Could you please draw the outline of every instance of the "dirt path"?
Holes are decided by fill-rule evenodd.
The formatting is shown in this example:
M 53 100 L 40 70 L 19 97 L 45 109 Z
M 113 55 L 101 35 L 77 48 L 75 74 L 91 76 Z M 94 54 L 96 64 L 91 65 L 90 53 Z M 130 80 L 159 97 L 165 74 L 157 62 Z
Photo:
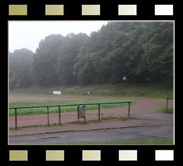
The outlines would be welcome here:
M 164 99 L 141 98 L 131 98 L 131 99 L 136 101 L 136 104 L 132 105 L 131 106 L 131 111 L 130 116 L 145 114 L 156 109 L 165 108 L 166 104 L 166 100 Z M 38 115 L 22 116 L 18 116 L 17 121 L 18 119 L 18 127 L 28 126 L 43 125 L 48 123 L 48 118 L 46 114 L 42 114 L 44 115 Z M 109 117 L 110 116 L 114 117 L 127 116 L 128 110 L 128 105 L 123 107 L 104 109 L 101 110 L 101 118 Z M 77 112 L 71 112 L 67 113 L 62 113 L 61 116 L 61 121 L 62 123 L 71 122 L 77 121 Z M 47 97 L 43 98 L 39 97 L 35 98 L 31 97 L 19 97 L 15 99 L 15 97 L 11 97 L 10 99 L 9 97 L 9 101 L 19 101 L 23 99 L 24 99 L 24 101 L 30 100 L 32 99 L 33 101 L 38 100 L 51 100 L 49 99 L 56 100 L 61 100 L 64 98 L 53 98 Z M 97 120 L 98 118 L 98 110 L 92 110 L 90 111 L 86 111 L 86 119 L 89 120 Z M 49 122 L 50 124 L 57 123 L 59 122 L 59 118 L 58 113 L 53 113 L 55 114 L 49 114 Z M 15 127 L 15 117 L 9 117 L 9 127 Z M 89 96 L 79 96 L 81 99 L 81 97 L 88 98 L 99 98 L 99 97 Z M 78 96 L 61 96 L 64 97 L 76 98 Z M 169 107 L 173 107 L 173 102 L 169 102 Z M 101 97 L 102 98 L 110 98 L 108 97 Z

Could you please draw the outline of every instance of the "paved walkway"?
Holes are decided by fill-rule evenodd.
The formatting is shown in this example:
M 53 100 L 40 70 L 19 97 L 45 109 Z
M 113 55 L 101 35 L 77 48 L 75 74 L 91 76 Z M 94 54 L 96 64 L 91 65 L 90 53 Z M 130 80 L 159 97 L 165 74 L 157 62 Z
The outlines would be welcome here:
M 12 130 L 9 139 L 9 145 L 28 145 L 32 144 L 36 145 L 49 144 L 58 144 L 82 142 L 82 143 L 99 142 L 127 141 L 132 140 L 158 139 L 168 139 L 166 138 L 173 139 L 173 114 L 157 113 L 156 114 L 140 115 L 132 117 L 132 119 L 124 121 L 118 120 L 107 120 L 100 122 L 96 123 L 80 124 L 70 124 L 61 126 L 47 127 L 37 127 L 23 128 L 19 130 Z
M 157 114 L 150 114 L 146 116 L 145 115 L 141 115 L 135 116 L 130 119 L 126 120 L 104 120 L 100 122 L 90 122 L 86 124 L 81 124 L 83 123 L 78 124 L 74 124 L 70 123 L 71 124 L 66 124 L 59 126 L 49 126 L 51 127 L 45 126 L 37 127 L 19 128 L 18 130 L 12 129 L 9 130 L 9 134 L 10 138 L 12 136 L 29 135 L 33 135 L 49 133 L 65 132 L 78 131 L 95 130 L 104 129 L 123 128 L 136 127 L 143 126 L 147 126 L 166 125 L 172 125 L 173 123 L 173 115 L 171 114 L 166 114 L 161 113 Z
M 112 142 L 116 142 L 144 140 L 169 139 L 173 139 L 173 130 L 172 125 L 160 125 L 158 126 L 152 126 L 138 127 L 124 128 L 95 130 L 90 131 L 80 131 L 70 132 L 58 133 L 44 134 L 34 135 L 22 136 L 10 137 L 9 140 L 10 145 L 54 145 L 71 144 L 76 143 L 80 144 L 81 143 L 86 145 L 89 143 L 98 143 L 103 144 Z M 161 144 L 163 145 L 163 141 Z

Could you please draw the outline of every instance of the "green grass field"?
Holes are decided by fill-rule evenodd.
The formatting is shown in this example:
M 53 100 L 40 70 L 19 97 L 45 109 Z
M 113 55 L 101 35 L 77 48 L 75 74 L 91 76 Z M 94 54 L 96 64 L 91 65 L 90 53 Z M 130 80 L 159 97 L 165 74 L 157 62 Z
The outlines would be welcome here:
M 81 143 L 65 144 L 66 145 L 173 145 L 173 139 L 158 139 L 156 140 L 141 140 L 133 141 L 117 142 L 109 142 L 97 143 L 99 142 L 91 143 Z
M 48 100 L 42 101 L 21 101 L 11 102 L 9 103 L 9 107 L 24 107 L 35 106 L 39 106 L 58 105 L 64 105 L 77 104 L 96 103 L 100 103 L 117 102 L 128 101 L 132 101 L 131 105 L 132 104 L 135 104 L 135 101 L 130 100 L 126 99 L 125 100 L 119 99 L 90 99 L 84 98 L 86 99 L 81 98 L 77 98 L 77 100 L 71 100 L 53 101 L 46 101 Z M 29 108 L 27 109 L 18 109 L 18 115 L 30 115 L 43 114 L 47 113 L 47 108 Z M 112 108 L 124 106 L 128 105 L 128 103 L 124 103 L 120 104 L 109 104 L 101 105 L 100 107 L 101 109 L 106 108 Z M 67 112 L 72 112 L 77 111 L 77 106 L 69 106 L 65 107 L 61 107 L 61 111 L 62 113 Z M 98 109 L 98 105 L 86 105 L 86 111 L 90 110 L 94 110 Z M 49 109 L 49 113 L 58 113 L 58 107 L 50 107 Z M 9 112 L 9 116 L 14 116 L 15 112 L 14 109 L 10 109 Z
M 25 93 L 26 95 L 29 94 L 29 95 L 34 94 L 42 95 L 46 94 L 50 91 L 59 90 L 57 91 L 62 91 L 63 96 L 64 95 L 82 95 L 87 92 L 89 91 L 90 95 L 103 96 L 109 96 L 130 97 L 143 97 L 162 98 L 166 98 L 167 94 L 168 96 L 169 97 L 173 97 L 173 87 L 169 87 L 166 83 L 147 83 L 141 84 L 125 83 L 122 83 L 118 84 L 92 84 L 84 86 L 68 86 L 48 87 L 42 87 L 34 86 L 29 88 L 19 89 L 10 90 L 10 94 L 12 95 L 16 95 Z

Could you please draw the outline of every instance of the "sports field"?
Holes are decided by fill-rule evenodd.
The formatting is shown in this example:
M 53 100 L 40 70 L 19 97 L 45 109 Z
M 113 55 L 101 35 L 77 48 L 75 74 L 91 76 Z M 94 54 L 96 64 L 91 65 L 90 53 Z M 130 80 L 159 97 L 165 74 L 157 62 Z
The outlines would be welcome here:
M 131 112 L 131 116 L 141 114 L 145 114 L 156 109 L 166 108 L 166 99 L 150 98 L 138 98 L 114 97 L 98 96 L 82 95 L 78 96 L 70 95 L 54 95 L 22 94 L 18 94 L 16 95 L 9 95 L 9 107 L 34 106 L 54 105 L 71 104 L 97 103 L 119 102 L 122 101 L 133 101 L 130 108 Z M 44 125 L 48 125 L 48 117 L 46 108 L 35 108 L 33 109 L 23 109 L 17 111 L 18 115 L 17 122 L 19 127 L 31 126 Z M 101 116 L 101 120 L 117 118 L 120 119 L 126 118 L 128 115 L 128 104 L 107 104 L 105 105 L 101 105 L 101 109 L 100 112 Z M 77 106 L 73 107 L 65 107 L 61 108 L 61 123 L 73 122 L 77 122 Z M 98 120 L 98 105 L 94 106 L 86 106 L 86 121 L 93 120 Z M 54 107 L 56 108 L 49 109 L 49 124 L 58 124 L 59 120 L 58 107 Z M 15 127 L 15 123 L 14 110 L 10 110 L 9 113 L 9 128 Z M 173 103 L 171 100 L 169 103 L 169 107 L 173 107 Z M 81 118 L 80 121 L 84 121 Z

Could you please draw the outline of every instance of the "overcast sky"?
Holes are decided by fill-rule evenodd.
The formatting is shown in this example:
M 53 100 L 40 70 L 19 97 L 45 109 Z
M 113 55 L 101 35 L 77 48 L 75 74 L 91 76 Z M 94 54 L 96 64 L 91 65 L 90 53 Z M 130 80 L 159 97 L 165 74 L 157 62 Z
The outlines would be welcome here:
M 100 29 L 102 25 L 106 25 L 108 21 L 9 21 L 9 51 L 12 52 L 17 49 L 19 49 L 26 48 L 35 52 L 38 47 L 39 42 L 47 36 L 51 34 L 60 34 L 64 36 L 65 36 L 69 33 L 73 33 L 77 34 L 81 32 L 90 35 L 92 31 L 96 31 Z

